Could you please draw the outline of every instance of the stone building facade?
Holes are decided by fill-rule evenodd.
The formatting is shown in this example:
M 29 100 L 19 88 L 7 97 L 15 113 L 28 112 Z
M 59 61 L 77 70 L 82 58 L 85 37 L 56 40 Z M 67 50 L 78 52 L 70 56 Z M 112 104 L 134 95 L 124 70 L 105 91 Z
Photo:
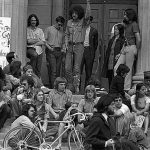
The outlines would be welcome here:
M 91 4 L 92 14 L 94 17 L 94 21 L 93 26 L 98 29 L 99 35 L 99 47 L 97 52 L 98 54 L 96 60 L 94 67 L 93 72 L 100 72 L 101 65 L 104 57 L 110 30 L 113 24 L 121 21 L 123 16 L 122 11 L 127 8 L 131 8 L 136 9 L 138 13 L 140 29 L 142 40 L 142 44 L 141 49 L 138 53 L 138 56 L 135 75 L 133 78 L 134 82 L 136 82 L 143 79 L 143 71 L 150 71 L 150 58 L 149 60 L 150 52 L 150 45 L 149 47 L 150 39 L 150 13 L 149 15 L 150 7 L 150 0 L 91 0 Z M 40 23 L 40 27 L 44 30 L 48 26 L 52 25 L 54 23 L 57 16 L 61 15 L 68 19 L 68 10 L 70 6 L 76 4 L 81 4 L 84 8 L 86 5 L 86 0 L 0 0 L 0 17 L 12 17 L 11 26 L 11 51 L 15 51 L 18 55 L 24 66 L 27 60 L 26 57 L 26 32 L 27 18 L 31 13 L 35 13 L 39 17 Z M 47 72 L 46 65 L 46 61 L 44 56 L 43 62 L 43 66 L 42 68 L 44 73 L 43 77 L 43 81 L 46 85 L 48 78 L 45 78 L 45 72 Z M 100 60 L 100 66 L 98 66 L 98 60 Z

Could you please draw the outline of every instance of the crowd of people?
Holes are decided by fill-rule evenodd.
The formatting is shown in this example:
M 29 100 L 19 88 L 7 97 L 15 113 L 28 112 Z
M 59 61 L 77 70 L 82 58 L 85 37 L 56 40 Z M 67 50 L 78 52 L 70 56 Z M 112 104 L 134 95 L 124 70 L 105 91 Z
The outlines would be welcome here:
M 11 126 L 11 129 L 17 126 L 24 126 L 35 127 L 34 123 L 36 116 L 40 117 L 43 121 L 41 129 L 43 133 L 45 133 L 47 139 L 52 136 L 60 135 L 63 133 L 65 125 L 64 123 L 56 124 L 53 129 L 49 123 L 48 125 L 48 120 L 57 120 L 62 121 L 69 117 L 69 114 L 78 112 L 83 113 L 88 113 L 90 114 L 88 119 L 84 121 L 80 121 L 81 117 L 79 114 L 78 116 L 76 125 L 77 129 L 83 132 L 85 137 L 86 148 L 97 149 L 110 149 L 114 147 L 119 150 L 120 146 L 124 149 L 128 148 L 132 150 L 132 149 L 147 148 L 148 144 L 147 139 L 148 128 L 149 122 L 149 110 L 150 98 L 146 96 L 146 86 L 142 83 L 137 84 L 135 93 L 131 98 L 124 90 L 124 83 L 125 77 L 129 69 L 126 65 L 122 64 L 118 67 L 117 74 L 112 80 L 109 93 L 104 95 L 99 95 L 99 91 L 96 91 L 96 87 L 100 86 L 98 80 L 90 80 L 85 88 L 85 93 L 84 97 L 80 99 L 79 104 L 73 101 L 73 95 L 71 91 L 67 87 L 67 80 L 63 77 L 57 77 L 54 82 L 54 88 L 49 91 L 47 96 L 43 91 L 42 84 L 38 87 L 37 85 L 38 81 L 42 82 L 33 72 L 32 66 L 28 65 L 24 66 L 19 78 L 14 77 L 11 73 L 5 74 L 1 68 L 1 73 L 5 79 L 7 75 L 9 83 L 4 80 L 0 79 L 0 94 L 1 98 L 0 107 L 0 115 L 4 116 L 0 118 L 0 128 L 2 128 L 7 118 L 12 117 L 15 119 Z M 62 137 L 61 137 L 56 148 L 61 150 L 62 144 Z M 137 124 L 137 118 L 139 118 L 144 116 L 144 120 L 139 127 L 139 121 Z M 4 88 L 11 84 L 10 88 Z M 18 59 L 12 60 L 18 62 Z M 126 93 L 128 96 L 127 98 Z
M 10 127 L 23 126 L 35 127 L 34 123 L 36 116 L 40 117 L 43 121 L 41 129 L 46 135 L 47 138 L 52 135 L 56 134 L 60 135 L 64 132 L 65 123 L 56 124 L 53 129 L 47 120 L 66 120 L 70 113 L 78 112 L 83 113 L 90 113 L 89 117 L 86 121 L 81 121 L 81 116 L 78 114 L 76 128 L 83 132 L 85 136 L 86 149 L 99 150 L 113 149 L 120 150 L 137 150 L 148 147 L 147 137 L 149 122 L 149 112 L 150 98 L 146 96 L 147 89 L 144 83 L 137 84 L 135 93 L 131 96 L 128 93 L 131 87 L 131 81 L 133 66 L 137 52 L 140 47 L 140 37 L 136 14 L 133 9 L 126 9 L 124 13 L 124 19 L 122 23 L 115 24 L 112 30 L 111 36 L 106 53 L 101 75 L 108 78 L 109 84 L 109 91 L 103 95 L 99 90 L 101 87 L 100 81 L 92 77 L 92 70 L 95 57 L 95 53 L 98 46 L 98 31 L 91 26 L 94 17 L 90 15 L 89 0 L 87 0 L 87 5 L 86 14 L 80 5 L 74 6 L 70 9 L 69 14 L 71 19 L 66 23 L 66 28 L 64 27 L 66 20 L 61 16 L 57 16 L 55 24 L 47 28 L 44 33 L 39 27 L 39 18 L 34 14 L 30 15 L 28 19 L 27 36 L 27 56 L 30 60 L 23 68 L 21 62 L 15 52 L 8 53 L 6 57 L 9 64 L 2 69 L 0 66 L 0 129 L 2 129 L 7 119 L 11 117 L 15 120 Z M 49 89 L 43 86 L 41 75 L 41 68 L 43 53 L 45 49 L 49 80 Z M 85 64 L 85 85 L 84 98 L 81 98 L 78 105 L 73 100 L 73 94 L 79 93 L 80 89 L 80 78 L 83 70 Z M 60 137 L 58 142 L 57 149 L 61 149 L 62 145 L 62 137 Z M 44 88 L 47 89 L 47 94 L 45 94 Z M 143 116 L 143 122 L 139 122 Z

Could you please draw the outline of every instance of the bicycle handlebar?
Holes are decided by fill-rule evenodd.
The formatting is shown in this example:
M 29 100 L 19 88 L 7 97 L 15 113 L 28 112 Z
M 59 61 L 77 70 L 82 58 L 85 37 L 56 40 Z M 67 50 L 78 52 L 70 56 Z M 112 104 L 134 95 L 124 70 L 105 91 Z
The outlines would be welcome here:
M 72 117 L 77 115 L 81 115 L 82 116 L 80 120 L 82 121 L 86 119 L 86 116 L 90 116 L 94 113 L 83 113 L 77 112 L 79 113 L 76 113 L 69 116 Z

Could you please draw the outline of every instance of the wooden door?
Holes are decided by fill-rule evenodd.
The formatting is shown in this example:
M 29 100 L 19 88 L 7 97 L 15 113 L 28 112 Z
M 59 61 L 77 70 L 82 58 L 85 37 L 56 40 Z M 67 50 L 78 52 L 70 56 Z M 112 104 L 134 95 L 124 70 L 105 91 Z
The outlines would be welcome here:
M 91 26 L 98 30 L 98 38 L 99 42 L 97 43 L 100 43 L 101 35 L 103 28 L 102 24 L 103 18 L 102 14 L 103 10 L 103 8 L 102 4 L 91 4 L 91 15 L 93 16 L 93 20 Z M 96 51 L 95 58 L 92 71 L 92 76 L 97 75 L 95 76 L 99 76 L 96 74 L 99 74 L 99 66 L 102 53 L 101 48 L 102 47 L 98 45 L 98 47 Z M 81 77 L 81 92 L 84 92 L 84 88 L 85 74 L 85 70 L 83 70 L 83 75 Z M 79 4 L 85 9 L 86 9 L 86 4 Z M 74 5 L 73 3 L 72 6 Z

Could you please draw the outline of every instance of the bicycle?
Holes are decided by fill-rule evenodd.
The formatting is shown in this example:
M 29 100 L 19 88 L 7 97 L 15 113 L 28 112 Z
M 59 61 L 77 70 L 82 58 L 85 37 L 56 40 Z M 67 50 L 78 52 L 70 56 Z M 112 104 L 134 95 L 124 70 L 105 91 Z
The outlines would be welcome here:
M 3 143 L 3 148 L 6 150 L 10 149 L 17 150 L 37 149 L 40 150 L 53 150 L 57 147 L 54 147 L 54 145 L 59 138 L 65 133 L 68 131 L 70 131 L 68 137 L 68 146 L 69 150 L 77 149 L 78 150 L 84 150 L 84 138 L 82 134 L 79 130 L 76 129 L 74 119 L 76 116 L 81 115 L 82 117 L 83 118 L 79 120 L 83 120 L 86 118 L 86 114 L 80 113 L 76 113 L 74 114 L 69 116 L 66 121 L 47 121 L 50 123 L 66 123 L 64 132 L 53 141 L 54 142 L 48 143 L 46 142 L 41 130 L 41 125 L 43 121 L 41 120 L 36 120 L 34 129 L 26 126 L 20 126 L 10 130 L 6 135 L 4 138 Z M 39 127 L 39 132 L 37 129 L 38 125 Z

